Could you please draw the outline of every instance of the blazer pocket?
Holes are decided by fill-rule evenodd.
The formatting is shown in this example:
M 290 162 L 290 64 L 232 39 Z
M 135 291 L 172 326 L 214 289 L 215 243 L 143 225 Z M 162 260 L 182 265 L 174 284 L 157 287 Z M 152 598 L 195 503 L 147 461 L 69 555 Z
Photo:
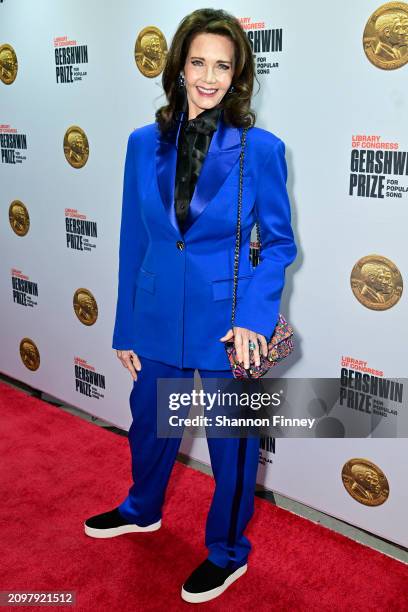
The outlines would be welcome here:
M 233 277 L 231 278 L 212 280 L 213 298 L 215 300 L 232 299 L 233 295 Z M 238 277 L 237 282 L 237 297 L 241 296 L 245 291 L 250 281 L 253 276 L 253 273 L 248 275 L 242 275 Z
M 148 271 L 142 268 L 140 268 L 137 279 L 137 284 L 138 288 L 141 288 L 151 293 L 155 293 L 155 286 L 156 274 Z

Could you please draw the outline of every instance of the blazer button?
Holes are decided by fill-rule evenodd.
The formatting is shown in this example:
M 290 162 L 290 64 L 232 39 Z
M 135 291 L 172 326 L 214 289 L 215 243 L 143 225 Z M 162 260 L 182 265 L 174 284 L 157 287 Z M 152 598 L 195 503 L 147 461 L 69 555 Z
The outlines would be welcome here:
M 183 241 L 177 241 L 176 245 L 179 250 L 183 250 L 185 245 Z

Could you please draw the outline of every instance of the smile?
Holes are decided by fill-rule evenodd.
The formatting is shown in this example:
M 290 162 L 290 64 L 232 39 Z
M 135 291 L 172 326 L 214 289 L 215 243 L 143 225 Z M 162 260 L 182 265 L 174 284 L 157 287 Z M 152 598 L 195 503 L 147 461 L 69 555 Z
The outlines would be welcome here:
M 208 96 L 213 95 L 217 92 L 217 89 L 206 89 L 199 86 L 197 86 L 197 88 L 200 94 Z

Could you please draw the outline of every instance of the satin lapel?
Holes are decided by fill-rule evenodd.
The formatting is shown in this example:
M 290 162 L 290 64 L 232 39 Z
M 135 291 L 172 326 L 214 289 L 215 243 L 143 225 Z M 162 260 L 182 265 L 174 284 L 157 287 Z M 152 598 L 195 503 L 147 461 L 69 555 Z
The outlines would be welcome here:
M 177 160 L 177 144 L 181 121 L 178 125 L 176 133 L 174 131 L 166 136 L 162 136 L 156 123 L 157 132 L 156 151 L 155 153 L 157 180 L 161 198 L 166 213 L 177 234 L 181 237 L 180 231 L 175 213 L 174 201 L 176 168 Z
M 231 171 L 240 154 L 240 129 L 225 124 L 221 116 L 217 128 L 212 137 L 208 151 L 203 163 L 195 188 L 190 205 L 185 225 L 185 234 L 191 228 L 208 205 L 215 197 Z
M 194 191 L 185 225 L 185 234 L 189 230 L 196 220 L 214 198 L 229 174 L 240 155 L 240 143 L 241 129 L 226 125 L 221 115 L 217 128 L 214 133 Z M 156 167 L 159 190 L 169 220 L 179 235 L 181 235 L 176 216 L 174 203 L 175 181 L 177 158 L 177 146 L 181 120 L 176 130 L 164 139 L 158 134 L 156 150 Z

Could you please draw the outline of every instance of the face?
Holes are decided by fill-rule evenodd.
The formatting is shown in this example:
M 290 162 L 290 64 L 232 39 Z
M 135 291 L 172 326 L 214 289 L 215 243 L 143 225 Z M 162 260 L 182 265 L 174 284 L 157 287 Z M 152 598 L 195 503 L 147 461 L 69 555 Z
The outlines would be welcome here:
M 374 281 L 373 284 L 376 290 L 381 291 L 387 293 L 391 292 L 392 288 L 392 275 L 390 270 L 380 266 L 377 276 Z
M 82 153 L 84 149 L 84 142 L 82 136 L 79 134 L 78 134 L 73 142 L 72 149 L 77 152 Z
M 161 50 L 159 38 L 156 36 L 152 36 L 149 41 L 144 50 L 145 54 L 149 57 L 153 59 L 159 59 Z
M 200 33 L 194 37 L 190 45 L 184 68 L 184 73 L 188 104 L 188 119 L 193 119 L 204 110 L 212 108 L 220 102 L 230 87 L 235 69 L 234 58 L 234 45 L 230 38 L 222 35 L 209 33 Z
M 14 58 L 11 52 L 7 51 L 6 52 L 6 53 L 2 55 L 1 59 L 1 63 L 6 70 L 8 70 L 12 71 L 14 68 Z
M 407 45 L 407 35 L 408 31 L 407 27 L 408 23 L 408 20 L 399 19 L 394 25 L 390 32 L 389 37 L 391 44 L 396 45 Z

